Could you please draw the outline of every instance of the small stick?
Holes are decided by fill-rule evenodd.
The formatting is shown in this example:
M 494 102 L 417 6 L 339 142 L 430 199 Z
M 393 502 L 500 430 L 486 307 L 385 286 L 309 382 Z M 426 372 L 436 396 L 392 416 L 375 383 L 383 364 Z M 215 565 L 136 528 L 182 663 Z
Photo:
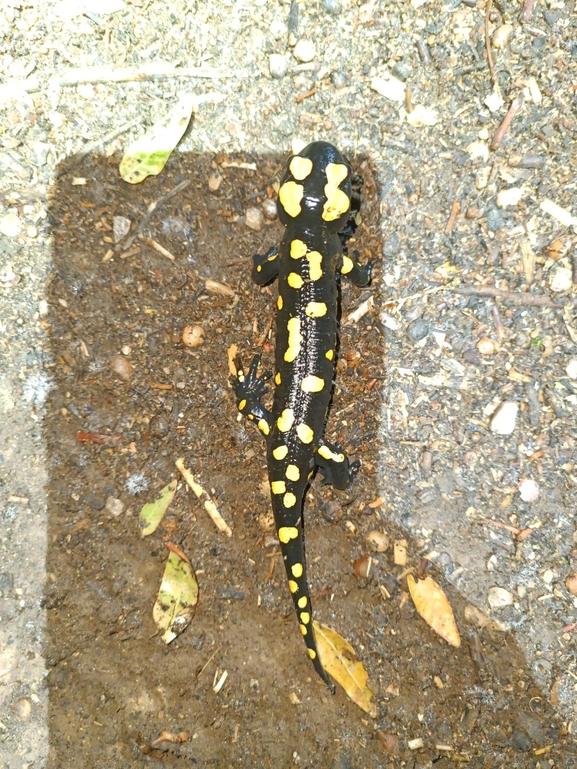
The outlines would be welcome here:
M 528 22 L 532 19 L 535 8 L 539 0 L 524 0 L 523 6 L 521 14 L 521 21 Z
M 179 470 L 188 486 L 191 488 L 197 497 L 202 503 L 205 509 L 219 530 L 225 533 L 230 537 L 232 536 L 232 531 L 221 515 L 216 506 L 202 486 L 196 482 L 191 471 L 185 468 L 184 463 L 184 458 L 180 458 L 174 463 Z
M 302 101 L 316 93 L 316 88 L 312 88 L 308 91 L 300 94 L 295 98 L 295 102 L 298 103 L 302 102 Z
M 190 185 L 190 180 L 184 180 L 174 188 L 158 199 L 149 204 L 146 214 L 136 227 L 131 235 L 124 241 L 116 246 L 117 251 L 121 250 L 124 251 L 128 249 L 142 230 L 148 223 L 157 209 L 171 198 Z
M 492 150 L 497 149 L 503 139 L 505 134 L 509 128 L 514 117 L 523 105 L 523 99 L 522 95 L 520 95 L 514 99 L 509 109 L 502 122 L 495 132 L 490 148 Z
M 106 145 L 122 134 L 141 123 L 141 119 L 136 119 L 126 123 L 119 127 L 112 130 L 101 137 L 87 144 L 77 152 L 65 160 L 61 165 L 61 170 L 60 175 L 62 176 L 68 173 L 85 157 L 97 149 Z
M 480 287 L 464 286 L 462 287 L 445 287 L 445 289 L 461 295 L 471 295 L 493 297 L 498 297 L 519 305 L 546 306 L 555 306 L 553 302 L 547 297 L 543 295 L 507 291 L 494 287 L 486 286 Z
M 73 86 L 83 83 L 142 81 L 178 77 L 214 79 L 235 77 L 242 78 L 247 76 L 246 70 L 231 68 L 230 72 L 222 72 L 212 67 L 183 67 L 167 62 L 156 62 L 130 67 L 117 68 L 100 66 L 81 68 L 71 68 L 66 70 L 60 75 L 55 75 L 51 81 L 58 86 Z
M 451 232 L 454 226 L 457 216 L 461 210 L 460 206 L 457 200 L 454 198 L 450 215 L 445 228 L 445 235 Z
M 145 242 L 149 245 L 159 253 L 174 262 L 176 257 L 161 245 L 161 244 L 149 237 L 147 237 Z
M 499 92 L 498 82 L 497 84 L 491 49 L 491 45 L 489 31 L 489 22 L 491 10 L 493 4 L 493 0 L 488 0 L 486 5 L 484 26 L 485 32 L 485 44 L 492 85 Z
M 504 328 L 500 314 L 499 309 L 496 303 L 491 303 L 491 313 L 495 327 L 496 332 L 498 340 L 501 341 L 504 335 Z

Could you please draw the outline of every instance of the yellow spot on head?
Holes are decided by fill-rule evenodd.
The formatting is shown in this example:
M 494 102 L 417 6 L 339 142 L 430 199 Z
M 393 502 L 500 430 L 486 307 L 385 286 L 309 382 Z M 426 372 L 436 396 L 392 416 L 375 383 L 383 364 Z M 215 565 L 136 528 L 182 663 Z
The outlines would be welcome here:
M 260 419 L 257 424 L 258 427 L 261 432 L 265 435 L 269 435 L 270 431 L 270 428 L 268 422 L 264 419 Z
M 239 410 L 241 411 L 246 407 L 247 403 L 247 402 L 244 398 L 243 400 L 239 402 L 238 407 Z
M 293 464 L 289 464 L 286 469 L 285 476 L 291 481 L 295 482 L 299 480 L 300 476 L 300 471 L 297 466 Z
M 283 499 L 283 503 L 285 508 L 289 508 L 293 507 L 296 503 L 296 497 L 293 493 L 289 492 L 284 495 Z
M 315 659 L 317 655 L 315 650 L 313 649 L 308 649 L 308 653 L 310 658 L 313 659 Z
M 284 360 L 288 362 L 292 362 L 296 359 L 300 352 L 303 339 L 300 329 L 301 327 L 301 322 L 299 318 L 294 317 L 289 319 L 287 324 L 288 336 L 288 347 L 284 354 Z
M 348 177 L 348 170 L 347 166 L 340 164 L 329 163 L 326 168 L 327 183 L 325 186 L 324 191 L 327 198 L 323 208 L 322 218 L 326 221 L 333 221 L 349 210 L 350 204 L 349 196 L 338 186 Z
M 340 185 L 348 176 L 348 169 L 345 164 L 329 163 L 325 170 L 328 184 L 336 186 Z
M 310 251 L 306 256 L 307 260 L 309 264 L 309 273 L 311 281 L 316 281 L 322 277 L 322 256 L 320 252 L 316 251 Z
M 262 265 L 258 265 L 257 268 L 257 272 L 261 272 L 262 270 Z
M 328 350 L 325 354 L 325 356 L 328 360 L 332 361 L 334 357 L 334 350 L 330 349 L 332 350 Z
M 294 594 L 294 593 L 298 592 L 298 584 L 293 580 L 289 580 L 289 583 L 288 581 L 290 591 Z
M 283 306 L 283 301 L 282 296 L 279 295 L 277 301 L 277 306 L 279 310 L 282 310 Z
M 281 527 L 278 531 L 278 537 L 281 543 L 287 544 L 289 542 L 293 539 L 296 539 L 298 536 L 298 529 L 295 527 Z
M 279 481 L 275 481 L 271 482 L 271 489 L 273 494 L 284 494 L 286 490 L 286 486 L 285 481 L 281 480 Z
M 325 384 L 324 379 L 314 375 L 307 375 L 301 382 L 301 388 L 303 392 L 312 393 L 319 392 L 323 389 Z
M 290 252 L 290 256 L 295 259 L 299 259 L 303 257 L 307 252 L 307 246 L 301 239 L 296 239 L 291 242 Z
M 273 261 L 277 258 L 278 254 L 277 253 L 273 253 L 268 257 L 267 261 Z
M 297 426 L 296 431 L 298 436 L 302 443 L 308 444 L 311 443 L 314 437 L 314 433 L 312 429 L 307 425 L 302 423 Z
M 322 317 L 326 315 L 327 311 L 327 307 L 326 303 L 322 302 L 309 302 L 305 309 L 305 314 L 309 317 Z
M 292 564 L 291 571 L 294 577 L 298 578 L 302 577 L 303 573 L 303 565 L 299 563 L 295 564 Z
M 281 445 L 276 447 L 272 452 L 274 458 L 279 461 L 283 459 L 287 456 L 288 452 L 288 447 L 285 445 Z
M 280 385 L 282 380 L 280 372 L 277 372 L 276 376 L 275 374 L 275 380 L 274 380 L 276 385 Z
M 354 264 L 351 258 L 345 255 L 344 257 L 343 255 L 343 263 L 341 269 L 341 273 L 343 274 L 347 274 L 351 272 L 353 270 Z
M 304 282 L 302 278 L 299 274 L 293 272 L 288 275 L 287 282 L 290 287 L 297 290 L 302 287 Z
M 308 630 L 306 626 L 301 624 L 300 626 L 301 632 L 305 637 L 308 631 Z
M 300 619 L 302 623 L 306 625 L 309 624 L 310 620 L 310 614 L 307 612 L 301 612 L 300 615 Z
M 298 607 L 302 609 L 303 609 L 307 606 L 308 600 L 306 596 L 302 596 L 298 601 Z
M 293 157 L 289 165 L 289 169 L 294 178 L 300 181 L 304 180 L 312 172 L 313 164 L 311 160 L 297 155 Z
M 288 215 L 294 218 L 298 216 L 301 212 L 301 203 L 304 192 L 304 186 L 293 181 L 289 181 L 282 185 L 279 191 L 279 200 L 283 208 Z
M 277 423 L 278 429 L 282 432 L 288 432 L 291 428 L 294 422 L 294 413 L 292 409 L 284 409 L 280 417 L 278 418 Z

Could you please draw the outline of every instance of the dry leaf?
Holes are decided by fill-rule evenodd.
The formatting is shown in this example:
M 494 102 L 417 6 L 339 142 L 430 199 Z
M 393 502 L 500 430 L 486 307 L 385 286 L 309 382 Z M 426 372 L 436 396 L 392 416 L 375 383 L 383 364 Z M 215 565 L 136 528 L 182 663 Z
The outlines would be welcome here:
M 358 659 L 352 646 L 336 632 L 327 626 L 315 621 L 313 624 L 316 643 L 321 663 L 323 667 L 343 688 L 351 700 L 372 717 L 376 717 L 376 705 L 371 701 L 373 694 L 366 685 L 368 675 L 362 664 Z
M 418 613 L 432 629 L 450 644 L 456 647 L 460 646 L 461 640 L 450 603 L 441 588 L 432 577 L 427 577 L 423 580 L 417 580 L 409 573 L 407 580 L 409 591 Z
M 139 524 L 141 528 L 141 536 L 145 537 L 153 533 L 160 523 L 174 497 L 177 487 L 178 481 L 176 478 L 161 490 L 159 498 L 150 503 L 145 504 L 140 511 L 139 520 Z
M 199 592 L 197 580 L 191 565 L 185 555 L 175 545 L 168 545 L 170 552 L 155 604 L 153 608 L 153 618 L 167 645 L 186 629 L 194 617 Z

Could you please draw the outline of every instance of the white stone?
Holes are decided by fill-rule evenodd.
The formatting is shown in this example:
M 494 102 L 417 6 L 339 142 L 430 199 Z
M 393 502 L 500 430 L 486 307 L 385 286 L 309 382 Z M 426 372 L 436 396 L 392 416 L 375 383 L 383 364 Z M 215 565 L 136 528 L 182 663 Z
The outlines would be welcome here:
M 438 119 L 438 114 L 436 110 L 422 105 L 416 105 L 412 111 L 407 115 L 407 122 L 414 127 L 424 127 L 437 125 Z
M 0 232 L 8 237 L 14 238 L 18 236 L 21 230 L 21 221 L 16 213 L 9 213 L 0 220 Z
M 502 608 L 514 604 L 514 597 L 512 593 L 505 589 L 497 586 L 489 588 L 487 601 L 491 609 Z
M 563 259 L 563 262 L 559 262 L 554 264 L 549 271 L 548 280 L 550 290 L 554 292 L 564 292 L 570 290 L 573 282 L 572 277 L 572 269 Z
M 539 498 L 540 490 L 538 483 L 532 479 L 522 479 L 519 483 L 518 487 L 522 501 L 527 502 L 534 502 Z
M 519 407 L 517 403 L 513 401 L 504 401 L 495 411 L 491 419 L 490 428 L 493 433 L 500 435 L 508 435 L 512 434 L 515 428 Z
M 512 187 L 500 191 L 497 196 L 496 200 L 497 206 L 504 208 L 517 205 L 526 194 L 529 191 L 524 187 Z
M 392 101 L 400 102 L 404 101 L 405 96 L 406 84 L 389 74 L 388 77 L 374 77 L 371 82 L 371 89 L 388 99 Z
M 264 216 L 261 208 L 251 207 L 246 210 L 246 224 L 249 228 L 259 232 L 263 228 L 264 224 Z
M 293 56 L 299 61 L 303 63 L 311 62 L 316 57 L 316 50 L 313 42 L 309 40 L 300 40 L 293 50 Z
M 568 377 L 573 380 L 577 380 L 577 358 L 573 358 L 569 360 L 569 361 L 566 367 L 566 372 Z
M 281 79 L 286 73 L 288 68 L 288 64 L 286 59 L 283 55 L 277 54 L 271 54 L 269 58 L 269 70 L 272 76 L 277 79 Z

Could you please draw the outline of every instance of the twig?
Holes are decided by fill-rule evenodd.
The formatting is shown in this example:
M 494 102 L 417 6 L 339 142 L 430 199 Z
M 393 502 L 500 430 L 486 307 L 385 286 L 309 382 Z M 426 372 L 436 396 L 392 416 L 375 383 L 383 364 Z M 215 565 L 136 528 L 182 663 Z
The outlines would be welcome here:
M 128 250 L 142 230 L 148 223 L 157 209 L 171 198 L 190 185 L 190 180 L 184 180 L 174 188 L 158 199 L 149 204 L 146 214 L 136 227 L 133 232 L 128 238 L 117 245 L 115 251 Z
M 316 88 L 312 88 L 308 91 L 300 94 L 295 98 L 295 102 L 298 103 L 302 102 L 302 101 L 316 93 Z
M 527 22 L 531 20 L 536 6 L 539 0 L 524 0 L 523 6 L 521 14 L 521 21 Z
M 80 150 L 65 160 L 61 165 L 61 170 L 60 175 L 62 176 L 68 173 L 85 157 L 97 149 L 106 145 L 122 134 L 129 130 L 140 123 L 141 119 L 136 119 L 116 128 L 99 138 L 87 144 Z
M 180 67 L 175 64 L 167 62 L 156 62 L 151 64 L 142 64 L 137 66 L 120 68 L 106 67 L 99 67 L 73 68 L 65 70 L 62 74 L 53 76 L 50 81 L 57 86 L 73 86 L 83 83 L 142 81 L 178 77 L 213 79 L 226 78 L 243 78 L 247 76 L 246 70 L 232 68 L 226 73 L 210 67 Z
M 497 128 L 490 146 L 491 151 L 497 149 L 503 139 L 505 134 L 509 128 L 514 117 L 523 105 L 524 101 L 521 94 L 514 99 L 500 126 Z
M 454 287 L 448 286 L 444 289 L 462 295 L 471 295 L 502 298 L 513 303 L 513 304 L 539 306 L 556 306 L 548 297 L 543 295 L 508 291 L 494 287 L 486 286 L 476 287 L 470 286 Z
M 491 49 L 491 44 L 489 32 L 489 23 L 490 15 L 493 3 L 493 0 L 488 0 L 485 10 L 485 18 L 484 22 L 485 36 L 485 44 L 492 85 L 498 92 L 499 90 L 498 83 L 497 83 Z
M 174 463 L 182 475 L 187 484 L 193 491 L 197 497 L 202 503 L 205 509 L 219 530 L 225 533 L 230 537 L 232 536 L 232 531 L 221 515 L 216 506 L 202 486 L 196 482 L 191 471 L 185 468 L 183 458 L 180 458 Z
M 146 238 L 146 243 L 159 253 L 174 262 L 176 257 L 166 249 L 159 243 L 153 239 L 149 237 Z
M 445 228 L 445 235 L 451 232 L 454 226 L 457 216 L 461 210 L 459 203 L 455 198 L 452 204 L 451 212 Z
M 196 680 L 198 680 L 218 652 L 220 651 L 221 647 L 218 647 L 211 655 L 200 671 L 196 676 Z

